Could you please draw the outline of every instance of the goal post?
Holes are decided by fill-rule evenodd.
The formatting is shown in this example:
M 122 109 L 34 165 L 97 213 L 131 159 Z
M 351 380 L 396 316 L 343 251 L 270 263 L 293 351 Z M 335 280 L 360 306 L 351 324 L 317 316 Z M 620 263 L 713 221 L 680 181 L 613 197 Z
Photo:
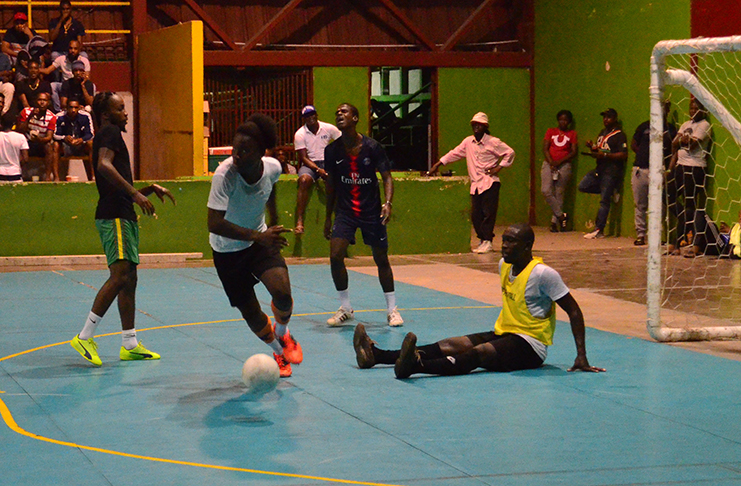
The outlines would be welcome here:
M 685 90 L 688 94 L 683 102 L 693 98 L 701 102 L 713 119 L 713 134 L 717 131 L 728 145 L 717 150 L 718 154 L 708 172 L 707 180 L 716 181 L 714 171 L 722 171 L 723 179 L 732 182 L 712 189 L 724 192 L 719 196 L 708 191 L 708 196 L 725 209 L 715 208 L 714 215 L 728 217 L 741 203 L 741 154 L 740 90 L 741 63 L 735 52 L 741 52 L 741 36 L 661 41 L 653 48 L 650 64 L 650 127 L 648 238 L 647 275 L 647 329 L 652 338 L 662 342 L 731 339 L 741 339 L 741 318 L 704 312 L 703 301 L 697 303 L 696 308 L 700 310 L 690 318 L 678 316 L 686 313 L 677 306 L 667 305 L 671 292 L 675 297 L 682 292 L 687 299 L 697 298 L 697 291 L 672 289 L 668 282 L 682 280 L 681 276 L 672 272 L 693 272 L 700 276 L 692 281 L 690 273 L 683 278 L 698 286 L 721 286 L 727 283 L 730 266 L 740 262 L 723 261 L 727 266 L 708 270 L 707 261 L 692 267 L 692 263 L 683 263 L 662 254 L 662 234 L 664 222 L 669 226 L 669 211 L 665 211 L 664 178 L 664 117 L 661 109 L 669 89 Z M 714 296 L 714 305 L 723 306 L 718 297 Z M 708 283 L 709 274 L 720 283 Z M 707 156 L 712 157 L 715 149 L 711 149 Z M 712 56 L 727 56 L 717 60 Z M 703 206 L 703 217 L 708 217 Z

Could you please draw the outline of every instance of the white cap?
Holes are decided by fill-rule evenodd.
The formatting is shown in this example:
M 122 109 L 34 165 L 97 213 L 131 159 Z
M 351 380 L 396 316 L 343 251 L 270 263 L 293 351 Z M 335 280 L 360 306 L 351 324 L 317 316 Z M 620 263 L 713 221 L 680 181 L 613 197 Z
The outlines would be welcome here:
M 471 120 L 471 123 L 475 122 L 483 124 L 488 126 L 489 124 L 488 117 L 486 113 L 482 112 L 479 112 L 475 114 Z

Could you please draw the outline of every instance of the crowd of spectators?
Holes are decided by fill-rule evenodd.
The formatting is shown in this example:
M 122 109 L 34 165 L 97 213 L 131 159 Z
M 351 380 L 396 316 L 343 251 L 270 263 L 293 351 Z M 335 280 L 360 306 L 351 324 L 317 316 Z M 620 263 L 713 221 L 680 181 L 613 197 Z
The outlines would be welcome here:
M 59 4 L 59 16 L 50 20 L 48 38 L 40 37 L 29 25 L 27 14 L 20 11 L 13 16 L 13 26 L 4 33 L 0 47 L 0 92 L 3 102 L 0 116 L 4 134 L 13 131 L 25 136 L 27 147 L 20 149 L 22 144 L 5 142 L 9 137 L 5 136 L 0 142 L 0 175 L 4 176 L 0 183 L 20 180 L 22 168 L 18 162 L 33 157 L 43 161 L 43 169 L 38 176 L 40 180 L 59 181 L 59 157 L 78 157 L 83 159 L 88 180 L 94 179 L 89 155 L 92 149 L 93 127 L 90 111 L 96 88 L 90 77 L 91 66 L 81 40 L 86 33 L 83 24 L 74 16 L 70 0 L 61 0 Z M 19 150 L 25 151 L 24 157 Z

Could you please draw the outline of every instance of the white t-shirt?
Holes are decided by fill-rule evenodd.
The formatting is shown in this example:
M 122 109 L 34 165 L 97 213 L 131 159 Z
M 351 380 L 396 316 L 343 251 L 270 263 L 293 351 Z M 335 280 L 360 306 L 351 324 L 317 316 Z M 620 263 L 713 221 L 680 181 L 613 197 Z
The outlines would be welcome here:
M 6 132 L 2 131 L 0 134 L 0 175 L 7 176 L 15 176 L 21 174 L 20 150 L 29 150 L 28 141 L 24 135 L 13 131 Z
M 311 161 L 324 161 L 324 148 L 333 141 L 341 137 L 342 133 L 336 126 L 320 121 L 319 122 L 319 128 L 315 134 L 308 129 L 305 125 L 298 129 L 294 137 L 294 149 L 297 151 L 301 149 L 306 149 L 308 157 Z
M 678 132 L 680 134 L 689 133 L 691 137 L 699 140 L 699 145 L 689 150 L 685 148 L 679 148 L 677 155 L 677 164 L 686 166 L 703 167 L 707 166 L 706 156 L 710 141 L 711 126 L 707 120 L 701 120 L 697 122 L 690 120 L 682 124 Z
M 67 60 L 67 55 L 63 55 L 56 58 L 53 62 L 53 66 L 61 72 L 63 80 L 67 80 L 73 78 L 72 66 L 72 62 Z M 85 67 L 85 71 L 89 73 L 91 69 L 91 66 L 89 60 L 83 56 L 78 56 L 77 60 L 81 61 Z
M 569 289 L 563 281 L 559 273 L 550 267 L 544 264 L 538 264 L 532 270 L 527 282 L 525 292 L 525 300 L 528 310 L 533 317 L 542 318 L 548 316 L 553 302 L 558 300 L 569 293 Z M 533 337 L 522 334 L 517 334 L 526 340 L 544 361 L 547 355 L 547 346 Z M 502 266 L 504 260 L 500 258 L 499 267 L 499 272 L 501 276 Z M 510 270 L 509 279 L 511 283 L 517 277 L 512 275 Z
M 213 176 L 207 207 L 214 210 L 226 212 L 225 219 L 230 222 L 242 227 L 262 232 L 268 228 L 265 222 L 265 205 L 270 195 L 274 185 L 278 180 L 282 171 L 280 162 L 271 157 L 263 157 L 263 175 L 254 185 L 249 185 L 239 173 L 231 156 L 220 164 Z M 240 251 L 251 246 L 254 242 L 237 240 L 210 233 L 209 241 L 213 250 L 224 253 Z

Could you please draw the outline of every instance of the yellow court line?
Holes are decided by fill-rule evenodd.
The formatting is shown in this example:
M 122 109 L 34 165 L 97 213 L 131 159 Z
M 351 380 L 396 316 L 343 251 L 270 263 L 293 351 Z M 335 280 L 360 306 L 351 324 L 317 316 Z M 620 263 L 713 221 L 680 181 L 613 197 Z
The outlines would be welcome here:
M 112 455 L 155 462 L 165 463 L 210 469 L 229 471 L 242 472 L 265 475 L 306 479 L 336 483 L 375 486 L 401 486 L 387 483 L 377 483 L 340 479 L 270 471 L 214 465 L 146 456 L 87 446 L 49 438 L 29 432 L 17 425 L 9 409 L 4 401 L 0 398 L 0 414 L 8 427 L 18 434 L 34 439 L 54 444 Z M 209 321 L 160 326 L 138 330 L 145 331 L 181 327 L 241 321 L 243 319 L 229 319 L 225 320 Z M 42 346 L 0 358 L 0 362 L 16 357 L 52 347 L 70 343 L 70 340 Z M 458 307 L 446 307 L 399 309 L 403 311 L 439 310 L 470 309 L 480 309 L 491 308 L 496 306 L 460 306 Z M 331 312 L 297 314 L 293 317 L 302 317 L 334 314 Z M 119 332 L 96 335 L 95 338 L 121 334 Z M 368 312 L 380 312 L 386 309 L 378 309 L 374 310 L 360 310 L 355 313 Z M 0 390 L 0 394 L 6 393 Z

